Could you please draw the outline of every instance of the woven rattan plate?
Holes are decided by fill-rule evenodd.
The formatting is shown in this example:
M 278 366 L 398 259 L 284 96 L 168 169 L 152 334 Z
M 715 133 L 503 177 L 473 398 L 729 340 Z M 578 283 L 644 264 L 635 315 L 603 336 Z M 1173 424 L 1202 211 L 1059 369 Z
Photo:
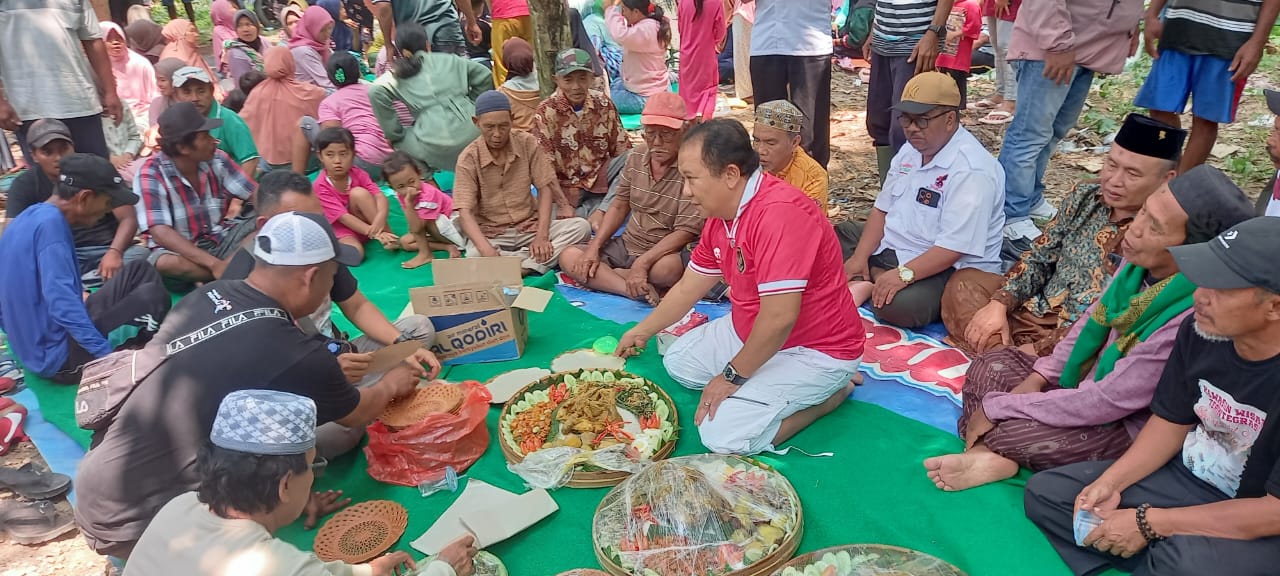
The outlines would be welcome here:
M 313 550 L 317 557 L 325 561 L 341 561 L 351 564 L 364 563 L 390 548 L 402 536 L 407 524 L 407 510 L 396 502 L 385 500 L 373 500 L 352 506 L 340 512 L 323 525 L 316 535 Z
M 416 424 L 432 413 L 453 412 L 459 409 L 466 394 L 459 386 L 449 384 L 433 384 L 417 389 L 413 395 L 391 402 L 378 419 L 387 426 L 400 428 Z

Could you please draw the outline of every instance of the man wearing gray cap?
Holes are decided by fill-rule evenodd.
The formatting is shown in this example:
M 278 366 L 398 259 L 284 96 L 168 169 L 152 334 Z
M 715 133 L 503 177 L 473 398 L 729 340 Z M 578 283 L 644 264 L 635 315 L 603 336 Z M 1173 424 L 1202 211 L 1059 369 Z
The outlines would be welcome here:
M 160 510 L 140 540 L 125 568 L 125 576 L 169 575 L 179 566 L 184 574 L 195 576 L 221 576 L 227 574 L 270 574 L 274 576 L 391 576 L 417 567 L 410 555 L 402 551 L 390 552 L 365 564 L 353 565 L 340 561 L 322 562 L 312 552 L 304 552 L 274 536 L 278 530 L 296 521 L 305 511 L 310 516 L 311 491 L 316 475 L 316 405 L 311 399 L 284 392 L 265 390 L 232 391 L 220 403 L 207 444 L 203 444 L 196 462 L 197 489 L 177 495 Z M 448 545 L 420 574 L 427 576 L 450 576 L 471 574 L 474 537 L 467 536 Z M 336 500 L 342 493 L 330 491 L 316 494 Z
M 1196 286 L 1194 314 L 1184 319 L 1151 404 L 1152 415 L 1128 451 L 1117 460 L 1080 463 L 1036 474 L 1028 481 L 1025 504 L 1028 517 L 1037 524 L 1075 574 L 1096 574 L 1113 567 L 1136 574 L 1227 574 L 1238 576 L 1274 574 L 1280 561 L 1280 430 L 1276 421 L 1280 408 L 1280 270 L 1274 263 L 1280 248 L 1280 219 L 1260 216 L 1239 224 L 1206 242 L 1169 249 L 1182 274 Z
M 73 228 L 98 222 L 113 209 L 132 206 L 139 198 L 128 190 L 114 167 L 104 158 L 90 154 L 71 154 L 61 160 L 58 180 L 49 198 L 24 210 L 8 227 L 0 242 L 0 322 L 14 352 L 29 371 L 65 384 L 78 383 L 82 366 L 117 349 L 141 346 L 154 334 L 172 303 L 156 271 L 142 259 L 126 264 L 94 294 L 85 296 L 74 244 Z
M 245 122 L 237 113 L 222 106 L 215 97 L 214 82 L 204 68 L 187 66 L 177 70 L 172 77 L 173 101 L 192 103 L 202 115 L 212 120 L 219 120 L 221 124 L 210 129 L 209 133 L 218 143 L 218 148 L 224 152 L 239 165 L 242 171 L 251 178 L 255 176 L 260 160 L 260 155 L 250 129 Z
M 125 264 L 135 260 L 145 260 L 150 252 L 145 247 L 134 244 L 138 228 L 136 212 L 133 205 L 116 207 L 96 223 L 72 228 L 77 258 L 82 279 L 86 287 L 94 288 L 120 271 Z M 17 177 L 12 183 L 5 208 L 7 217 L 12 220 L 28 207 L 46 201 L 53 194 L 60 174 L 59 167 L 62 159 L 76 151 L 71 132 L 60 120 L 43 119 L 32 123 L 27 135 L 32 154 L 27 160 L 36 164 Z
M 590 238 L 591 227 L 584 218 L 553 219 L 552 199 L 563 197 L 552 163 L 533 135 L 511 129 L 511 105 L 505 94 L 490 90 L 477 98 L 474 122 L 482 134 L 464 149 L 459 157 L 454 185 L 454 208 L 459 211 L 459 225 L 467 239 L 466 252 L 467 257 L 517 256 L 523 258 L 522 269 L 528 274 L 543 274 L 556 266 L 562 250 Z M 536 187 L 539 193 L 535 199 L 530 186 Z
M 247 279 L 209 282 L 180 301 L 149 345 L 139 353 L 147 365 L 155 365 L 123 403 L 113 421 L 95 432 L 93 446 L 78 467 L 76 520 L 90 545 L 99 552 L 125 558 L 155 512 L 170 499 L 197 486 L 194 461 L 212 426 L 218 404 L 230 392 L 249 388 L 263 388 L 305 395 L 316 403 L 318 424 L 337 422 L 349 428 L 362 428 L 382 412 L 390 401 L 411 392 L 418 381 L 405 365 L 388 371 L 374 385 L 358 388 L 349 383 L 326 340 L 302 333 L 294 321 L 315 311 L 328 295 L 338 266 L 356 263 L 354 249 L 338 242 L 323 215 L 289 212 L 271 218 L 256 236 L 253 248 L 255 264 Z
M 1097 300 L 1089 306 L 1047 356 L 1037 359 L 1013 347 L 979 355 L 968 368 L 963 390 L 964 406 L 957 428 L 967 447 L 963 453 L 926 459 L 924 465 L 931 480 L 942 490 L 960 490 L 1013 477 L 1021 466 L 1037 471 L 1078 462 L 1119 457 L 1130 445 L 1145 422 L 1157 380 L 1173 347 L 1182 318 L 1191 315 L 1193 285 L 1180 271 L 1169 250 L 1180 245 L 1202 242 L 1253 216 L 1247 197 L 1221 170 L 1203 164 L 1174 179 L 1144 201 L 1121 245 L 1125 257 Z

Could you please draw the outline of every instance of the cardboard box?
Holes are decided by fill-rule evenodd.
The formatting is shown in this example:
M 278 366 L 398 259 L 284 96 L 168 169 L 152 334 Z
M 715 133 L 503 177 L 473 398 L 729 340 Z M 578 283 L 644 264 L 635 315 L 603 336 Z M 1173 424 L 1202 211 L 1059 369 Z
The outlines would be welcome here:
M 512 257 L 439 259 L 433 262 L 435 286 L 410 289 L 410 304 L 414 312 L 430 317 L 436 331 L 436 340 L 431 349 L 444 364 L 451 365 L 513 360 L 522 356 L 528 336 L 527 312 L 543 312 L 553 295 L 549 291 L 522 286 L 521 259 Z

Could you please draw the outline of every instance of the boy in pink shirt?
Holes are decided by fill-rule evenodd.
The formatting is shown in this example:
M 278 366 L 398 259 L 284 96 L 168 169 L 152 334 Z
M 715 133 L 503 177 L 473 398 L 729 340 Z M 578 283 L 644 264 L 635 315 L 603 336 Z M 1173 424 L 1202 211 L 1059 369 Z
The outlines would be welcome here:
M 433 250 L 446 250 L 451 258 L 462 257 L 459 247 L 466 245 L 452 222 L 452 198 L 431 183 L 422 180 L 418 166 L 410 156 L 398 151 L 390 155 L 382 167 L 388 183 L 395 192 L 402 206 L 409 232 L 399 238 L 399 246 L 407 251 L 417 250 L 419 255 L 401 264 L 404 269 L 413 269 L 433 261 Z
M 978 0 L 955 0 L 946 25 L 947 32 L 944 44 L 935 61 L 935 67 L 951 76 L 956 81 L 961 97 L 960 109 L 967 108 L 967 82 L 972 62 L 973 43 L 980 36 L 982 27 L 982 10 Z
M 314 189 L 323 206 L 326 219 L 330 222 L 339 241 L 357 249 L 363 258 L 365 240 L 378 240 L 388 251 L 398 248 L 398 238 L 387 226 L 388 202 L 366 171 L 352 165 L 355 155 L 354 136 L 346 128 L 332 127 L 321 131 L 316 138 L 315 147 L 323 168 L 314 183 Z

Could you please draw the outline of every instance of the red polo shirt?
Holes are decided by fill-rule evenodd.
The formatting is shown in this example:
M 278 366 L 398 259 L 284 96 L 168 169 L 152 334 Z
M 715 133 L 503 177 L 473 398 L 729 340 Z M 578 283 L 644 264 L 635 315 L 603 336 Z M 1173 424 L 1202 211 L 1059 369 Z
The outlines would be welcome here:
M 715 218 L 707 219 L 698 245 L 691 257 L 690 269 L 703 275 L 722 276 L 730 287 L 731 315 L 736 332 L 743 342 L 747 340 L 759 312 L 761 296 L 802 292 L 800 315 L 782 349 L 803 346 L 842 360 L 853 360 L 862 356 L 866 332 L 846 285 L 841 250 L 832 226 L 816 204 L 798 189 L 774 176 L 757 171 L 748 182 L 736 218 L 731 221 Z

